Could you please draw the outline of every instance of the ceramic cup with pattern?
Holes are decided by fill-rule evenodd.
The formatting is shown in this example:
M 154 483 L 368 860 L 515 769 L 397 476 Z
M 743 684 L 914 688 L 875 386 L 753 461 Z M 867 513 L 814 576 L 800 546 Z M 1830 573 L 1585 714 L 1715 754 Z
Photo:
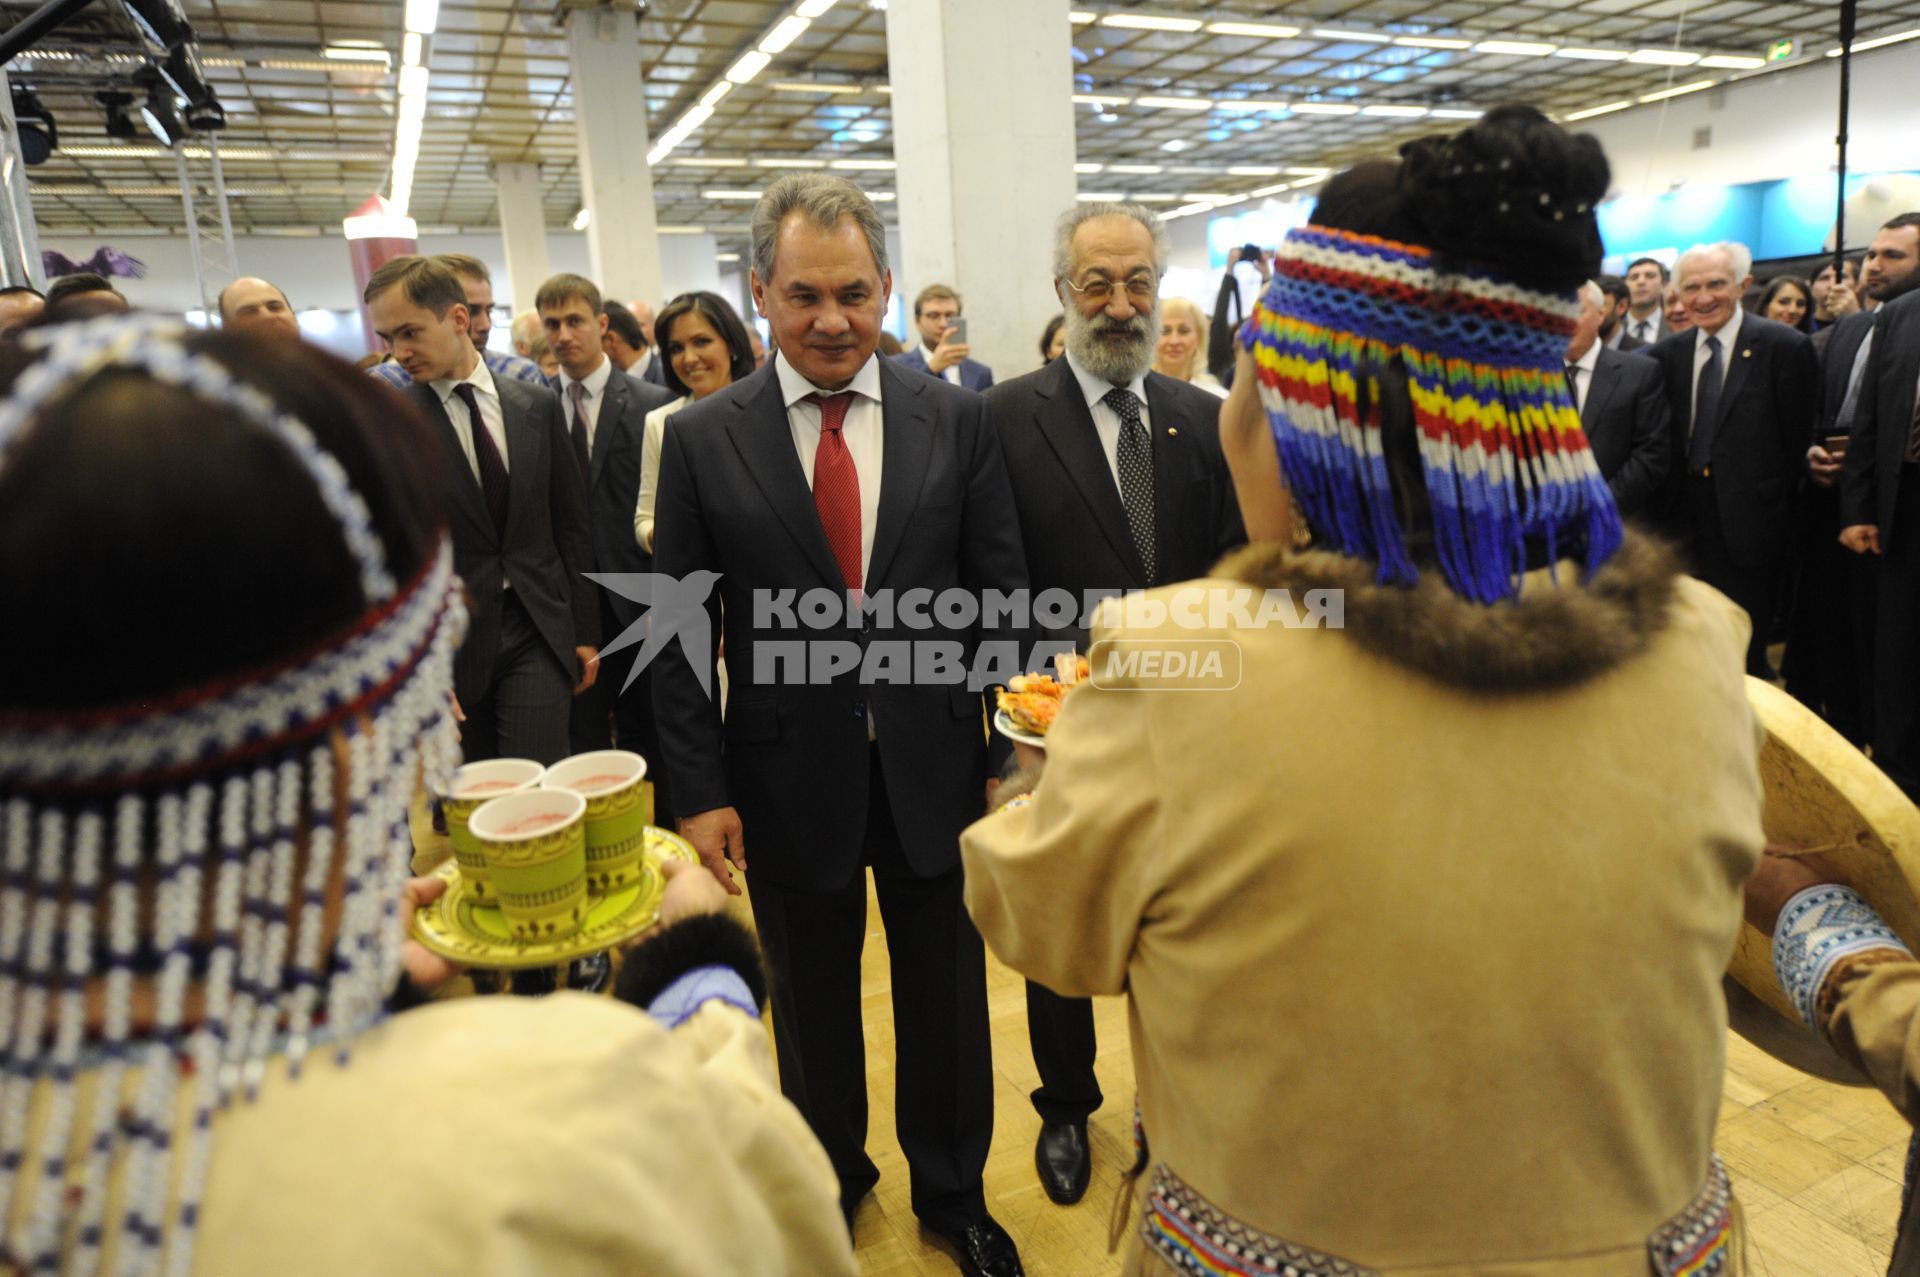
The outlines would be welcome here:
M 469 831 L 469 818 L 478 807 L 491 799 L 536 788 L 547 769 L 540 763 L 525 759 L 496 759 L 466 764 L 457 770 L 441 802 L 453 853 L 472 899 L 478 904 L 496 904 L 481 848 Z
M 639 754 L 620 750 L 603 750 L 569 757 L 549 768 L 541 780 L 541 788 L 576 793 L 586 801 L 586 850 L 589 891 L 603 896 L 639 880 L 646 828 L 652 821 L 651 792 L 645 781 L 647 763 Z
M 586 799 L 561 789 L 533 789 L 490 800 L 472 812 L 468 829 L 481 847 L 496 900 L 509 932 L 518 942 L 549 941 L 573 935 L 580 929 L 588 908 L 585 843 Z

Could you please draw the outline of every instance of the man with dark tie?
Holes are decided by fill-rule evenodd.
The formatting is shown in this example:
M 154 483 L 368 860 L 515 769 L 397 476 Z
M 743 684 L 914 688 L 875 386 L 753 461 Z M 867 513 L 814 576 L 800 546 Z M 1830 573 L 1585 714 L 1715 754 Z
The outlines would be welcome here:
M 1603 313 L 1598 332 L 1599 341 L 1608 349 L 1621 350 L 1626 333 L 1625 321 L 1630 304 L 1630 292 L 1623 278 L 1619 276 L 1602 274 L 1594 280 L 1605 298 Z
M 950 1241 L 965 1273 L 1013 1277 L 1023 1270 L 1013 1241 L 988 1213 L 981 1179 L 992 1132 L 993 1087 L 983 945 L 964 908 L 958 833 L 983 813 L 989 754 L 984 699 L 977 685 L 932 671 L 936 651 L 965 671 L 987 644 L 1018 639 L 1017 621 L 1002 611 L 969 614 L 964 600 L 1026 587 L 1020 529 L 999 444 L 983 398 L 876 357 L 877 338 L 891 287 L 884 228 L 871 201 L 850 183 L 821 173 L 782 177 L 765 190 L 752 218 L 752 293 L 778 351 L 767 366 L 679 412 L 664 436 L 656 513 L 655 571 L 680 581 L 717 579 L 730 688 L 724 719 L 708 692 L 714 652 L 672 643 L 653 663 L 657 716 L 683 833 L 729 890 L 751 851 L 750 905 L 775 978 L 773 1012 L 782 1089 L 808 1119 L 835 1167 L 849 1224 L 879 1175 L 865 1148 L 867 1113 L 860 974 L 870 868 L 888 941 L 895 1022 L 896 1128 L 910 1170 L 912 1210 L 927 1227 Z M 777 657 L 799 647 L 802 670 Z
M 1623 518 L 1635 517 L 1650 509 L 1660 491 L 1670 465 L 1669 411 L 1659 365 L 1652 360 L 1630 357 L 1608 348 L 1600 334 L 1611 304 L 1598 282 L 1590 282 L 1580 289 L 1580 315 L 1566 354 L 1566 377 L 1590 446 Z
M 603 339 L 603 349 L 618 369 L 652 385 L 664 386 L 664 378 L 659 360 L 654 356 L 647 332 L 632 311 L 617 301 L 604 301 L 607 331 Z
M 535 362 L 516 354 L 491 350 L 488 345 L 494 317 L 495 305 L 488 268 L 479 258 L 463 253 L 438 254 L 435 260 L 454 275 L 461 287 L 469 320 L 468 339 L 495 380 L 509 379 L 544 388 L 551 385 Z M 375 365 L 369 372 L 399 389 L 406 389 L 412 380 L 398 359 Z
M 594 571 L 605 573 L 649 572 L 652 561 L 634 537 L 632 512 L 637 502 L 645 414 L 671 401 L 673 396 L 618 369 L 604 350 L 607 319 L 598 287 L 581 276 L 562 273 L 543 282 L 534 302 L 547 344 L 560 365 L 559 388 L 575 464 L 588 488 Z M 649 679 L 622 690 L 639 646 L 633 644 L 607 656 L 595 684 L 574 699 L 570 737 L 576 754 L 610 746 L 610 713 L 615 717 L 622 746 L 658 765 L 658 746 L 653 730 Z M 641 616 L 641 605 L 617 591 L 579 580 L 574 585 L 598 596 L 600 633 L 608 643 Z M 656 819 L 660 819 L 659 783 L 656 775 Z
M 1161 326 L 1159 288 L 1169 252 L 1164 224 L 1152 210 L 1133 204 L 1080 203 L 1061 217 L 1055 238 L 1054 285 L 1065 311 L 1066 356 L 987 392 L 1013 481 L 1032 590 L 1064 589 L 1081 599 L 1092 591 L 1120 593 L 1201 576 L 1245 536 L 1218 437 L 1219 398 L 1196 387 L 1150 370 Z M 1061 996 L 1030 980 L 1026 984 L 1030 1043 L 1042 1084 L 1031 1096 L 1042 1123 L 1035 1151 L 1036 1168 L 1049 1199 L 1063 1205 L 1079 1201 L 1091 1179 L 1087 1121 L 1104 1100 L 1094 1070 L 1096 1042 L 1091 1000 Z M 1086 631 L 1077 626 L 1042 637 L 1085 645 Z
M 593 567 L 586 492 L 556 396 L 549 390 L 493 375 L 469 339 L 466 296 L 453 272 L 433 258 L 410 256 L 392 260 L 374 272 L 363 295 L 377 332 L 409 377 L 408 396 L 423 418 L 437 427 L 453 471 L 451 532 L 457 569 L 467 587 L 471 623 L 455 662 L 456 712 L 464 715 L 461 750 L 468 761 L 509 755 L 551 764 L 567 755 L 571 695 L 592 686 L 598 669 L 599 604 L 579 574 Z
M 1875 762 L 1913 799 L 1920 802 L 1920 393 L 1920 287 L 1910 283 L 1881 304 L 1871 331 L 1871 344 L 1858 386 L 1842 478 L 1842 543 L 1857 554 L 1877 556 L 1870 674 L 1871 734 Z
M 1793 506 L 1819 404 L 1819 369 L 1809 338 L 1786 325 L 1745 313 L 1740 301 L 1750 282 L 1751 254 L 1743 244 L 1724 242 L 1693 247 L 1681 256 L 1676 273 L 1680 298 L 1695 327 L 1664 339 L 1643 353 L 1662 365 L 1673 430 L 1665 514 L 1666 527 L 1685 550 L 1692 572 L 1744 607 L 1753 623 L 1747 665 L 1749 674 L 1773 677 L 1765 652 L 1777 588 L 1790 543 Z
M 1665 316 L 1665 304 L 1670 275 L 1666 265 L 1652 257 L 1642 257 L 1630 263 L 1625 277 L 1629 298 L 1628 309 L 1622 320 L 1623 333 L 1618 348 L 1626 351 L 1648 346 L 1672 334 Z

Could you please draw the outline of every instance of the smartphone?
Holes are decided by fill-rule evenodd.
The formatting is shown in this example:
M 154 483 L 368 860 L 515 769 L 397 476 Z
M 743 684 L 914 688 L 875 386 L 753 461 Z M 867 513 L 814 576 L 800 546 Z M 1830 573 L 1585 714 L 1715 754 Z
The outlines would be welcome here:
M 1837 457 L 1845 455 L 1850 436 L 1846 434 L 1827 435 L 1824 440 L 1823 446 L 1827 452 Z
M 963 317 L 955 317 L 948 325 L 947 332 L 944 340 L 956 345 L 967 344 L 967 320 Z

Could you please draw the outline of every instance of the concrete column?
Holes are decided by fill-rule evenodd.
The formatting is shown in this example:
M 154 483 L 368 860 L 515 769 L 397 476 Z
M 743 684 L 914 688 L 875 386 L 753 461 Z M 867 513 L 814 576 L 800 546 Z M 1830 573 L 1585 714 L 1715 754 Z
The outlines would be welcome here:
M 691 235 L 677 234 L 658 237 L 661 255 L 662 290 L 658 298 L 649 301 L 657 310 L 664 301 L 687 291 L 720 291 L 720 273 L 715 236 L 709 233 Z
M 511 304 L 516 312 L 532 307 L 539 286 L 552 273 L 547 242 L 539 164 L 534 162 L 502 162 L 493 164 Z
M 1051 290 L 1053 221 L 1076 199 L 1075 144 L 1068 0 L 890 0 L 887 19 L 897 199 L 903 251 L 894 265 L 894 285 L 908 300 L 928 283 L 947 283 L 962 295 L 974 358 L 992 366 L 999 381 L 1036 368 L 1038 335 L 1059 306 Z
M 624 300 L 645 299 L 657 307 L 664 300 L 653 190 L 647 155 L 651 145 L 640 53 L 638 19 L 630 9 L 576 10 L 568 21 L 571 76 L 583 202 L 591 217 L 586 232 L 592 276 L 605 296 Z

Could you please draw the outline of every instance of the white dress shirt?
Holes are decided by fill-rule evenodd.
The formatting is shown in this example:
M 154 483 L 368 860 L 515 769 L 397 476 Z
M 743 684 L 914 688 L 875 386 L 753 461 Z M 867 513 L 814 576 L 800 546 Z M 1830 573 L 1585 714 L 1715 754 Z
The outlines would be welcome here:
M 1662 317 L 1657 310 L 1644 318 L 1636 316 L 1630 310 L 1623 318 L 1623 325 L 1630 334 L 1642 341 L 1651 342 L 1659 339 Z
M 1690 402 L 1688 439 L 1691 435 L 1693 409 L 1697 409 L 1700 378 L 1711 357 L 1706 345 L 1709 335 L 1719 339 L 1722 368 L 1722 394 L 1732 368 L 1731 362 L 1737 349 L 1739 331 L 1743 320 L 1743 307 L 1736 305 L 1734 312 L 1717 333 L 1709 334 L 1706 330 L 1697 328 L 1696 348 L 1693 364 L 1692 393 Z
M 1575 406 L 1578 411 L 1584 411 L 1584 406 L 1591 389 L 1593 376 L 1597 365 L 1600 342 L 1593 342 L 1580 359 L 1572 362 L 1571 366 L 1577 370 L 1572 377 Z
M 1121 490 L 1117 451 L 1122 422 L 1119 416 L 1105 401 L 1105 396 L 1117 387 L 1085 370 L 1069 350 L 1064 356 L 1084 395 L 1117 490 Z M 1138 399 L 1140 417 L 1151 447 L 1153 434 L 1142 372 L 1125 387 Z
M 612 361 L 603 355 L 597 368 L 580 381 L 583 391 L 589 457 L 597 436 L 597 420 L 606 387 L 614 369 Z M 574 413 L 571 387 L 575 381 L 562 371 L 560 388 L 565 420 L 570 435 Z
M 649 553 L 653 552 L 654 531 L 660 462 L 665 430 L 668 419 L 692 402 L 692 395 L 687 395 L 650 411 L 645 418 L 640 479 L 635 516 L 635 534 L 639 545 Z
M 454 389 L 461 384 L 472 384 L 477 390 L 476 398 L 482 421 L 493 439 L 505 469 L 510 473 L 511 464 L 501 402 L 492 377 L 484 361 L 476 358 L 474 370 L 464 379 L 440 379 L 430 383 L 449 419 L 476 480 L 480 478 L 476 447 L 471 431 L 471 417 L 465 404 Z
M 958 386 L 962 385 L 961 370 L 961 365 L 957 363 L 950 366 L 937 375 L 951 384 Z M 938 344 L 927 344 L 923 342 L 922 356 L 930 366 L 933 353 Z
M 861 527 L 861 573 L 864 587 L 872 588 L 867 579 L 878 509 L 883 465 L 883 421 L 878 354 L 868 359 L 846 388 L 856 396 L 849 405 L 842 427 L 843 438 L 854 464 L 859 486 Z M 810 394 L 831 394 L 811 384 L 783 358 L 776 358 L 776 370 L 793 440 L 809 489 L 813 486 L 815 459 L 822 433 L 820 406 L 802 401 Z

